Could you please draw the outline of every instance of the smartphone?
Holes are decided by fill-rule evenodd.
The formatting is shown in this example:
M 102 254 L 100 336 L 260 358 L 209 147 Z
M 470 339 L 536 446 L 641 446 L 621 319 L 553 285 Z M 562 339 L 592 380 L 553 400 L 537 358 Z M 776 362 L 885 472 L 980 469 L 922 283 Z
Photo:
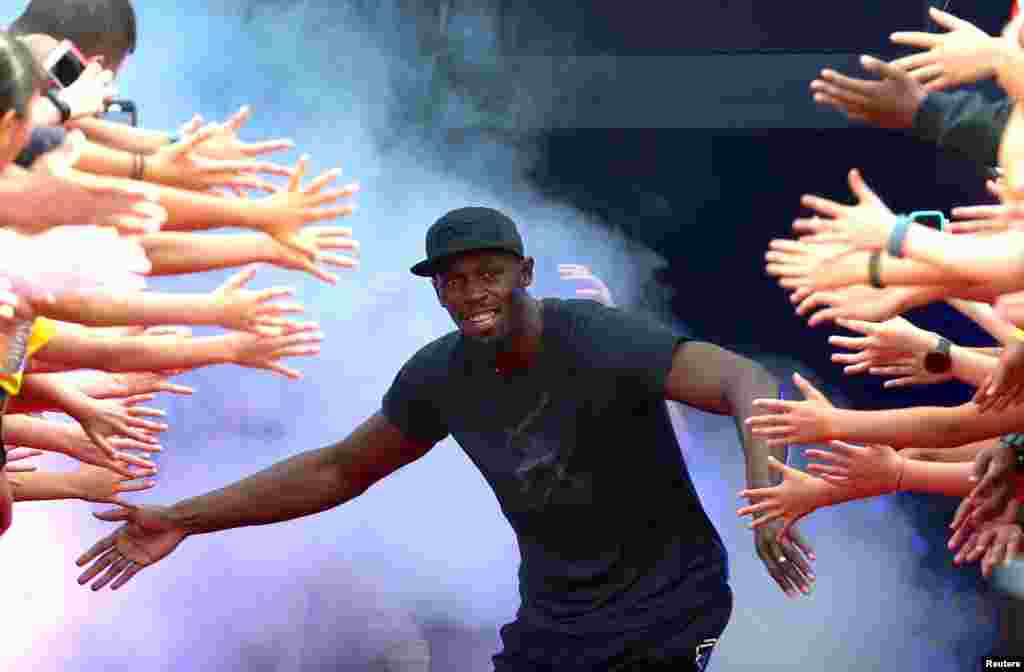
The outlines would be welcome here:
M 44 69 L 48 72 L 53 83 L 60 88 L 66 88 L 75 82 L 86 69 L 87 61 L 71 41 L 65 40 L 58 45 L 47 57 L 44 62 Z
M 910 216 L 914 222 L 940 231 L 945 229 L 947 221 L 943 213 L 938 211 L 921 211 L 913 212 Z
M 113 99 L 108 102 L 105 113 L 101 116 L 105 120 L 137 127 L 138 123 L 137 108 L 134 102 L 130 100 L 120 99 Z

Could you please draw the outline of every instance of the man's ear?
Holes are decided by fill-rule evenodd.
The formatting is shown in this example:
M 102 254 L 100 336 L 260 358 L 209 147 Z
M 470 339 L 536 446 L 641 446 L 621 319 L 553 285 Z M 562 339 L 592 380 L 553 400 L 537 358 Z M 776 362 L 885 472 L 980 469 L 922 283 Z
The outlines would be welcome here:
M 526 257 L 521 261 L 520 276 L 520 286 L 524 289 L 532 285 L 534 274 L 534 259 L 531 257 Z
M 439 302 L 442 305 L 444 305 L 441 295 L 440 286 L 440 281 L 439 276 L 433 276 L 430 280 L 431 284 L 434 289 Z

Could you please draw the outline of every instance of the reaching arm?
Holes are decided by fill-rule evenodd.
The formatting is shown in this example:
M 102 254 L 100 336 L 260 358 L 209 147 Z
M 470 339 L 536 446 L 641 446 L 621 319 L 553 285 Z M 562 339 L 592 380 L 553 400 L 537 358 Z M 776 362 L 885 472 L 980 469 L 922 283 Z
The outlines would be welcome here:
M 270 524 L 314 514 L 337 506 L 357 497 L 379 480 L 423 456 L 432 447 L 409 440 L 381 414 L 377 413 L 372 416 L 343 441 L 322 449 L 302 453 L 234 484 L 208 494 L 182 501 L 169 509 L 171 518 L 189 534 L 198 534 L 244 526 Z
M 758 364 L 712 344 L 688 341 L 677 348 L 666 384 L 665 399 L 687 404 L 708 412 L 733 415 L 745 455 L 748 488 L 770 487 L 776 480 L 770 466 L 770 457 L 785 462 L 787 455 L 786 446 L 770 448 L 767 442 L 753 436 L 745 421 L 753 411 L 752 400 L 767 395 L 776 396 L 780 390 L 778 381 L 768 371 Z M 785 537 L 772 526 L 759 526 L 755 534 L 755 548 L 766 569 L 783 591 L 793 596 L 800 592 L 810 594 L 813 578 L 807 559 L 814 560 L 813 550 L 797 529 L 787 529 Z
M 125 152 L 151 154 L 163 147 L 170 145 L 173 138 L 167 133 L 134 127 L 91 117 L 72 121 L 73 126 L 83 131 L 92 142 Z
M 753 413 L 753 399 L 779 395 L 779 383 L 772 374 L 758 364 L 712 344 L 697 342 L 688 342 L 677 348 L 666 384 L 666 398 L 686 404 L 707 412 L 724 415 L 733 415 L 746 458 L 748 487 L 762 487 L 773 484 L 777 480 L 768 468 L 768 456 L 773 455 L 783 463 L 787 458 L 786 447 L 770 449 L 765 442 L 754 437 L 744 422 Z

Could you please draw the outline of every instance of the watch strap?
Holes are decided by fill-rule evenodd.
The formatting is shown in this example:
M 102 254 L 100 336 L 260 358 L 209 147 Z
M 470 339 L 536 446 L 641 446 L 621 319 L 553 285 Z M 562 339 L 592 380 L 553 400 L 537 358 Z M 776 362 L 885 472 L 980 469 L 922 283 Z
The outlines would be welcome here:
M 58 110 L 61 116 L 61 124 L 66 124 L 71 119 L 72 113 L 71 109 L 68 103 L 61 99 L 56 91 L 51 89 L 46 92 L 46 96 Z

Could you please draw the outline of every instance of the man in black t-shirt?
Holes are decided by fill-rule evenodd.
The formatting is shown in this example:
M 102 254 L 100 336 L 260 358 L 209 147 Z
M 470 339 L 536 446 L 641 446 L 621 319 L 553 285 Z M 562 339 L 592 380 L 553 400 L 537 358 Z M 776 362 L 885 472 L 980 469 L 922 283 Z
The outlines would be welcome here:
M 494 657 L 496 671 L 591 671 L 702 670 L 731 613 L 726 553 L 694 490 L 663 402 L 670 399 L 737 419 L 750 488 L 772 483 L 766 444 L 751 437 L 743 422 L 752 412 L 752 400 L 777 395 L 779 383 L 761 366 L 715 346 L 683 339 L 657 323 L 585 300 L 536 300 L 528 294 L 534 269 L 513 222 L 499 211 L 466 207 L 446 214 L 427 232 L 427 259 L 412 268 L 415 274 L 431 278 L 440 301 L 459 329 L 427 345 L 407 362 L 384 397 L 382 408 L 339 444 L 299 455 L 223 489 L 167 507 L 122 508 L 99 517 L 129 523 L 82 555 L 79 565 L 95 560 L 79 581 L 85 584 L 106 570 L 92 587 L 119 586 L 172 551 L 187 535 L 281 521 L 322 511 L 354 498 L 380 479 L 420 457 L 451 434 L 489 482 L 519 541 L 521 606 L 514 622 L 502 628 L 503 651 Z M 787 593 L 809 592 L 813 577 L 805 556 L 814 557 L 799 534 L 778 540 L 779 527 L 768 524 L 754 532 L 757 550 L 772 576 Z

